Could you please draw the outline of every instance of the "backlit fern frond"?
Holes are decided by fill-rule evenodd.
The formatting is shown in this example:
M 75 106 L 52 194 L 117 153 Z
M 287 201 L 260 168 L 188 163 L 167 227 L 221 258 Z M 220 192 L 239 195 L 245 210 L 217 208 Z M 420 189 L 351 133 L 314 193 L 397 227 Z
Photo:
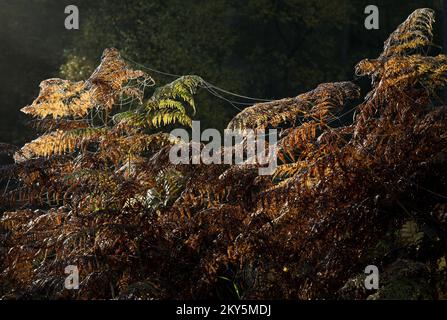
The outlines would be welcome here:
M 393 56 L 404 56 L 426 47 L 432 44 L 433 32 L 433 25 L 435 21 L 434 10 L 426 8 L 422 8 L 414 11 L 390 36 L 385 42 L 384 47 L 384 51 L 379 59 L 382 59 Z
M 113 118 L 113 122 L 116 126 L 117 129 L 130 130 L 135 130 L 137 131 L 149 126 L 146 118 L 146 114 L 141 112 L 138 110 L 129 110 L 123 112 L 117 113 Z
M 316 147 L 314 143 L 317 137 L 317 133 L 320 127 L 320 125 L 314 121 L 311 121 L 304 124 L 297 128 L 288 129 L 286 133 L 287 135 L 278 142 L 278 146 L 279 150 L 278 155 L 281 160 L 286 163 L 287 162 L 286 158 L 295 161 L 297 156 L 302 157 L 306 150 L 315 150 Z
M 188 115 L 180 110 L 164 109 L 159 110 L 155 110 L 151 112 L 151 119 L 150 119 L 152 127 L 159 127 L 176 123 L 179 123 L 185 126 L 191 126 L 192 120 Z
M 395 57 L 391 58 L 386 62 L 382 78 L 389 84 L 395 86 L 402 87 L 415 84 L 416 83 L 420 83 L 424 88 L 434 90 L 441 88 L 447 84 L 447 56 L 443 55 L 439 55 L 435 57 L 426 57 L 419 55 L 411 55 L 413 56 L 399 57 Z
M 95 107 L 92 92 L 86 89 L 84 82 L 72 82 L 67 80 L 57 79 L 44 80 L 40 85 L 40 93 L 38 97 L 31 105 L 21 109 L 22 112 L 36 117 L 43 118 L 50 116 L 54 118 L 58 118 L 68 116 L 81 117 L 87 114 L 89 110 Z
M 41 136 L 33 141 L 24 145 L 20 151 L 16 152 L 14 157 L 17 162 L 21 162 L 38 157 L 47 157 L 53 155 L 59 155 L 72 152 L 83 142 L 93 139 L 102 135 L 106 129 L 102 128 L 82 128 L 80 129 L 76 129 L 66 132 L 61 130 L 57 130 Z
M 148 86 L 153 84 L 153 80 L 147 75 L 141 71 L 136 71 L 129 68 L 116 49 L 112 48 L 104 51 L 101 63 L 87 81 L 74 82 L 60 79 L 51 79 L 43 81 L 40 85 L 40 93 L 38 97 L 31 105 L 24 108 L 20 111 L 40 118 L 44 118 L 50 116 L 54 118 L 67 117 L 83 117 L 91 110 L 95 108 L 101 108 L 107 110 L 111 110 L 119 97 L 125 94 L 135 99 L 142 101 L 143 97 L 143 93 L 139 86 L 142 85 Z M 140 79 L 138 85 L 128 86 L 129 82 Z
M 433 24 L 435 21 L 433 9 L 424 8 L 415 10 L 390 36 L 385 42 L 383 51 L 377 60 L 365 59 L 358 63 L 356 67 L 356 74 L 359 76 L 370 75 L 375 79 L 381 75 L 384 65 L 387 61 L 389 59 L 393 57 L 402 57 L 414 54 L 421 53 L 422 49 L 426 48 L 432 44 L 433 32 Z
M 191 107 L 194 113 L 196 112 L 196 108 L 194 100 L 194 96 L 197 92 L 198 88 L 204 83 L 203 79 L 197 76 L 190 75 L 188 76 L 184 76 L 162 87 L 157 89 L 152 97 L 146 105 L 148 121 L 152 126 L 157 127 L 174 123 L 179 123 L 186 126 L 190 126 L 192 121 L 189 115 L 188 115 L 185 107 Z
M 195 114 L 196 108 L 194 100 L 194 96 L 199 88 L 204 83 L 203 79 L 197 76 L 184 76 L 168 84 L 156 89 L 152 97 L 146 102 L 144 106 L 134 111 L 125 111 L 114 116 L 115 123 L 122 128 L 133 129 L 141 129 L 145 127 L 156 128 L 176 123 L 186 126 L 191 126 L 192 120 L 188 114 L 187 107 L 191 108 Z
M 240 165 L 204 164 L 175 164 L 170 161 L 171 138 L 153 127 L 176 122 L 175 114 L 188 116 L 193 90 L 187 86 L 174 90 L 175 84 L 159 90 L 149 102 L 115 116 L 113 122 L 101 121 L 109 116 L 101 108 L 79 122 L 90 127 L 76 129 L 71 120 L 59 123 L 48 114 L 48 130 L 59 129 L 24 147 L 33 159 L 0 168 L 0 206 L 7 211 L 0 220 L 0 294 L 3 298 L 86 299 L 147 298 L 176 299 L 215 298 L 223 288 L 218 279 L 229 279 L 243 299 L 263 299 L 275 297 L 290 299 L 319 299 L 338 298 L 341 287 L 358 271 L 362 273 L 369 260 L 387 270 L 388 263 L 404 255 L 423 262 L 429 298 L 445 297 L 446 216 L 445 195 L 447 176 L 447 107 L 435 105 L 435 89 L 445 84 L 446 60 L 444 56 L 432 57 L 406 53 L 368 62 L 370 72 L 380 69 L 381 76 L 363 102 L 356 107 L 352 122 L 335 128 L 330 125 L 347 99 L 358 96 L 358 88 L 351 83 L 323 84 L 311 92 L 292 98 L 255 105 L 238 115 L 228 127 L 235 128 L 280 129 L 279 154 L 281 162 L 273 177 L 259 175 L 259 164 L 245 163 Z M 101 86 L 132 95 L 113 81 L 112 65 L 104 63 L 102 72 L 98 72 L 95 83 L 88 83 L 87 89 Z M 64 268 L 68 265 L 79 266 L 81 285 L 79 290 L 64 290 Z M 149 284 L 143 295 L 132 289 L 135 283 Z M 182 142 L 192 159 L 193 143 Z M 249 270 L 251 280 L 242 283 L 244 270 Z
M 153 85 L 154 83 L 153 79 L 141 71 L 130 69 L 126 62 L 122 59 L 118 50 L 114 48 L 109 48 L 104 51 L 101 63 L 91 76 L 86 82 L 87 85 L 92 92 L 97 104 L 107 110 L 111 110 L 114 104 L 116 99 L 124 93 L 142 101 L 143 92 L 137 86 L 133 86 L 132 89 L 126 85 L 131 81 L 141 79 L 145 86 Z
M 154 100 L 159 102 L 160 108 L 167 107 L 177 108 L 178 105 L 173 102 L 180 100 L 184 102 L 196 112 L 196 109 L 194 99 L 194 95 L 196 94 L 199 87 L 204 84 L 204 80 L 201 77 L 192 75 L 189 75 L 178 78 L 169 84 L 157 89 L 154 94 L 153 99 Z
M 142 153 L 146 151 L 151 151 L 158 150 L 167 145 L 174 144 L 176 141 L 170 134 L 162 132 L 158 132 L 160 133 L 150 134 L 140 133 L 132 135 L 120 137 L 115 141 L 119 146 L 121 153 L 126 155 L 129 154 L 137 155 Z M 107 141 L 102 145 L 107 153 Z
M 298 161 L 293 163 L 285 164 L 278 166 L 274 174 L 274 179 L 278 179 L 280 180 L 287 179 L 296 175 L 303 170 L 303 169 L 308 167 L 306 162 L 302 161 Z
M 245 109 L 234 118 L 228 125 L 228 129 L 238 129 L 251 128 L 264 129 L 270 126 L 277 127 L 283 123 L 289 123 L 293 124 L 306 119 L 314 119 L 323 120 L 329 116 L 342 108 L 345 102 L 350 99 L 359 97 L 359 88 L 350 82 L 338 82 L 332 83 L 320 84 L 315 90 L 300 95 L 294 98 L 288 98 L 271 102 L 257 104 L 251 107 Z

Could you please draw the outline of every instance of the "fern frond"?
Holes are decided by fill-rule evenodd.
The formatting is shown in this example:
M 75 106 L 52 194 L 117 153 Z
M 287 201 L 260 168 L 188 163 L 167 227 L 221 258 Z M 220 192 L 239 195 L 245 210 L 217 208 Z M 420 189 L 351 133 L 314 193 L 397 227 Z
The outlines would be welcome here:
M 417 223 L 413 220 L 408 220 L 410 221 L 405 222 L 400 231 L 400 236 L 405 245 L 411 246 L 412 245 L 416 245 L 420 244 L 424 237 L 424 234 L 420 229 Z
M 435 21 L 434 14 L 434 10 L 427 8 L 422 8 L 414 11 L 390 36 L 386 41 L 384 45 L 384 51 L 379 59 L 383 59 L 387 57 L 407 55 L 432 44 L 433 32 L 433 25 Z
M 93 94 L 97 105 L 107 110 L 111 110 L 117 98 L 124 94 L 129 95 L 141 101 L 143 100 L 142 91 L 134 87 L 132 89 L 126 86 L 130 81 L 135 80 L 142 79 L 145 85 L 149 86 L 155 83 L 151 77 L 139 70 L 132 70 L 122 58 L 118 50 L 114 48 L 109 48 L 104 51 L 101 61 L 102 62 L 86 82 L 86 85 Z
M 164 109 L 159 109 L 161 110 L 156 110 L 150 113 L 150 122 L 152 126 L 157 128 L 163 126 L 178 123 L 189 127 L 192 123 L 192 119 L 185 113 L 178 110 Z
M 356 75 L 361 76 L 372 76 L 374 80 L 381 75 L 385 63 L 391 58 L 408 56 L 408 55 L 421 53 L 423 49 L 431 45 L 433 36 L 433 24 L 435 21 L 433 9 L 424 8 L 415 10 L 390 36 L 385 42 L 383 51 L 379 58 L 375 60 L 365 59 L 358 63 L 356 67 Z
M 302 156 L 308 152 L 306 151 L 315 150 L 316 146 L 314 143 L 316 141 L 317 133 L 320 127 L 320 125 L 314 121 L 310 121 L 297 128 L 292 128 L 287 131 L 287 135 L 278 142 L 279 151 L 278 156 L 283 162 L 287 162 L 286 157 L 295 162 L 297 156 Z
M 131 111 L 127 111 L 116 114 L 113 118 L 113 122 L 115 123 L 118 128 L 129 128 L 127 127 L 136 128 L 143 128 L 147 125 L 146 116 L 143 114 L 137 111 L 129 110 Z
M 50 116 L 54 118 L 67 117 L 84 117 L 88 112 L 94 108 L 102 108 L 108 110 L 112 109 L 117 100 L 121 95 L 125 94 L 134 98 L 142 102 L 143 96 L 143 92 L 136 86 L 127 86 L 131 81 L 141 79 L 146 86 L 154 83 L 150 77 L 141 71 L 130 69 L 121 57 L 117 49 L 112 48 L 104 51 L 101 63 L 88 80 L 84 81 L 75 82 L 59 79 L 51 79 L 43 81 L 40 85 L 40 93 L 38 97 L 31 105 L 24 108 L 20 111 L 40 118 L 44 118 Z
M 30 121 L 30 123 L 37 131 L 44 132 L 48 132 L 53 131 L 58 129 L 65 131 L 82 128 L 87 128 L 89 125 L 87 120 L 73 120 L 66 118 L 59 118 L 55 119 L 51 117 L 47 117 L 43 119 L 35 119 Z
M 156 90 L 151 100 L 154 101 L 158 101 L 159 107 L 170 107 L 178 109 L 181 109 L 178 104 L 179 103 L 184 102 L 188 106 L 192 108 L 194 113 L 196 112 L 196 108 L 194 100 L 194 96 L 201 85 L 205 83 L 202 77 L 191 75 L 181 77 L 166 85 Z M 176 101 L 177 103 L 173 102 Z
M 158 150 L 167 145 L 172 145 L 176 142 L 170 134 L 162 132 L 151 134 L 152 135 L 142 133 L 120 138 L 118 141 L 123 154 L 140 154 L 145 151 L 151 151 Z
M 47 134 L 43 135 L 29 143 L 25 144 L 20 151 L 16 152 L 14 159 L 18 162 L 22 162 L 37 157 L 47 157 L 53 155 L 59 155 L 73 152 L 83 141 L 87 141 L 100 136 L 107 130 L 103 128 L 82 128 L 65 132 L 61 130 L 57 130 Z
M 85 116 L 89 110 L 95 107 L 94 100 L 92 92 L 86 89 L 84 82 L 72 82 L 67 80 L 57 79 L 51 79 L 40 82 L 40 93 L 37 99 L 30 105 L 21 109 L 22 112 L 36 117 L 43 118 L 50 116 L 56 119 L 57 118 L 68 116 L 81 117 Z
M 305 118 L 322 120 L 331 114 L 329 112 L 335 112 L 343 107 L 344 103 L 349 99 L 357 98 L 360 93 L 358 87 L 350 82 L 339 82 L 335 83 L 328 83 L 319 85 L 316 89 L 307 93 L 294 97 L 266 103 L 261 103 L 245 109 L 234 118 L 228 125 L 228 129 L 242 129 L 247 128 L 260 129 L 264 129 L 270 126 L 277 127 L 284 123 L 293 123 Z
M 294 176 L 298 173 L 301 172 L 302 169 L 307 167 L 306 162 L 302 161 L 298 161 L 298 162 L 291 163 L 278 166 L 274 173 L 273 178 L 281 180 L 289 178 Z
M 393 57 L 386 62 L 382 78 L 391 86 L 403 87 L 420 83 L 425 88 L 434 91 L 447 85 L 447 56 L 443 55 L 439 55 L 435 57 L 426 57 L 419 55 L 411 55 L 413 56 L 399 57 Z
M 174 202 L 179 196 L 185 184 L 185 177 L 178 171 L 172 168 L 161 170 L 156 176 L 155 179 L 155 186 L 147 191 L 146 195 L 137 197 L 128 201 L 128 205 L 132 205 L 136 203 L 143 203 L 145 207 L 153 211 L 163 208 Z

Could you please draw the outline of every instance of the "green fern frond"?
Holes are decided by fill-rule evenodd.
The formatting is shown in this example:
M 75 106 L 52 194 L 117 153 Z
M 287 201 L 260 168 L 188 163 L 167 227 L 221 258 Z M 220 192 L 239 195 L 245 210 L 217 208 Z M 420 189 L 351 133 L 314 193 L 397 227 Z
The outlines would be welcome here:
M 188 75 L 179 78 L 168 84 L 156 90 L 152 98 L 152 101 L 158 101 L 162 106 L 170 104 L 169 100 L 181 100 L 193 109 L 194 113 L 196 112 L 196 108 L 194 100 L 194 96 L 199 88 L 204 82 L 204 81 L 201 77 L 192 75 Z M 160 103 L 165 100 L 167 102 Z
M 149 120 L 152 126 L 157 128 L 163 126 L 178 123 L 189 127 L 192 123 L 192 119 L 185 113 L 178 110 L 160 109 L 162 110 L 157 110 L 152 113 Z
M 420 244 L 423 239 L 424 235 L 424 234 L 420 229 L 418 223 L 413 220 L 408 220 L 402 227 L 400 231 L 400 236 L 404 244 L 409 246 L 413 245 L 417 245 Z

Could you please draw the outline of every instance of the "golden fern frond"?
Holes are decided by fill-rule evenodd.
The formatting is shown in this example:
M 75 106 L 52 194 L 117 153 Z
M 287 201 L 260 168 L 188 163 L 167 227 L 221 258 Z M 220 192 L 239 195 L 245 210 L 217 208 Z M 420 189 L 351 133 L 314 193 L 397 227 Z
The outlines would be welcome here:
M 16 152 L 14 158 L 16 162 L 21 162 L 38 157 L 47 157 L 53 155 L 59 155 L 72 152 L 83 142 L 101 136 L 107 130 L 103 128 L 82 128 L 65 132 L 61 130 L 57 130 L 47 134 L 43 135 L 29 143 L 25 144 L 20 151 Z
M 285 157 L 287 157 L 294 162 L 296 160 L 296 156 L 306 152 L 308 150 L 315 150 L 316 146 L 314 145 L 320 125 L 314 121 L 310 121 L 297 128 L 292 128 L 287 130 L 287 135 L 278 142 L 278 147 L 279 149 L 278 156 L 284 163 L 288 162 Z
M 447 56 L 443 55 L 439 55 L 435 57 L 426 57 L 419 55 L 411 55 L 413 56 L 399 57 L 393 57 L 386 62 L 382 79 L 386 79 L 387 84 L 400 87 L 407 85 L 413 85 L 419 82 L 425 88 L 433 90 L 439 89 L 447 84 Z
M 337 82 L 335 83 L 327 83 L 321 84 L 315 89 L 300 96 L 304 100 L 311 104 L 312 106 L 310 113 L 305 115 L 305 119 L 313 119 L 323 121 L 333 116 L 343 108 L 345 103 L 349 100 L 360 98 L 360 88 L 351 82 Z
M 384 50 L 378 59 L 373 60 L 369 59 L 365 59 L 358 63 L 355 69 L 358 76 L 363 76 L 368 75 L 373 76 L 373 79 L 381 75 L 382 70 L 387 60 L 393 57 L 399 57 L 406 56 L 420 52 L 423 49 L 431 45 L 433 36 L 433 25 L 435 21 L 434 12 L 432 9 L 424 8 L 415 10 L 390 36 L 384 43 Z
M 48 134 L 43 135 L 29 143 L 25 144 L 15 155 L 14 158 L 16 162 L 21 162 L 37 157 L 41 156 L 45 157 L 54 154 L 61 154 L 65 153 L 67 149 L 71 149 L 72 144 L 64 139 L 65 133 L 59 129 Z M 64 143 L 60 142 L 64 141 Z
M 275 171 L 273 177 L 275 179 L 283 180 L 294 176 L 303 170 L 303 168 L 307 168 L 307 163 L 304 161 L 299 161 L 293 163 L 285 164 L 278 166 Z
M 386 41 L 384 45 L 384 50 L 381 56 L 381 59 L 388 57 L 400 55 L 407 55 L 414 52 L 419 49 L 426 47 L 432 44 L 433 32 L 433 25 L 435 21 L 434 10 L 427 8 L 422 8 L 414 11 L 390 36 Z
M 102 108 L 108 110 L 112 108 L 116 101 L 116 99 L 125 94 L 142 102 L 143 96 L 143 91 L 138 87 L 142 84 L 137 82 L 137 85 L 128 85 L 133 80 L 142 79 L 145 86 L 151 85 L 154 83 L 152 79 L 142 71 L 130 69 L 121 57 L 117 49 L 112 48 L 104 51 L 101 63 L 87 81 L 74 82 L 60 79 L 50 79 L 43 81 L 40 85 L 40 93 L 38 97 L 31 105 L 24 108 L 20 111 L 41 118 L 49 116 L 56 118 L 71 116 L 74 117 L 84 117 L 92 108 Z
M 67 116 L 82 117 L 86 115 L 88 111 L 94 107 L 94 100 L 91 92 L 87 90 L 83 81 L 79 82 L 73 82 L 66 80 L 54 78 L 56 79 L 49 79 L 41 82 L 39 95 L 35 101 L 30 105 L 21 109 L 22 112 L 36 117 L 43 118 L 50 116 L 54 118 L 58 118 Z
M 157 150 L 167 145 L 171 145 L 177 142 L 171 135 L 167 133 L 160 132 L 153 134 L 146 134 L 142 133 L 120 138 L 118 142 L 123 153 L 126 154 L 139 154 L 145 151 L 152 151 Z
M 294 98 L 289 98 L 265 103 L 261 103 L 245 109 L 234 118 L 228 125 L 228 129 L 240 129 L 251 128 L 264 129 L 270 126 L 277 127 L 283 123 L 294 123 L 302 118 L 314 118 L 322 120 L 332 112 L 343 107 L 344 103 L 349 99 L 357 98 L 360 93 L 358 87 L 351 82 L 337 82 L 335 83 L 329 83 L 321 84 L 314 90 L 298 96 Z
M 98 67 L 86 82 L 87 85 L 92 92 L 97 104 L 108 110 L 112 109 L 116 99 L 123 94 L 129 95 L 141 101 L 143 98 L 143 92 L 136 86 L 130 87 L 126 85 L 133 80 L 142 79 L 145 86 L 149 86 L 155 84 L 154 80 L 150 76 L 139 70 L 132 70 L 122 58 L 118 50 L 114 48 L 105 49 L 105 50 L 102 56 L 101 63 Z

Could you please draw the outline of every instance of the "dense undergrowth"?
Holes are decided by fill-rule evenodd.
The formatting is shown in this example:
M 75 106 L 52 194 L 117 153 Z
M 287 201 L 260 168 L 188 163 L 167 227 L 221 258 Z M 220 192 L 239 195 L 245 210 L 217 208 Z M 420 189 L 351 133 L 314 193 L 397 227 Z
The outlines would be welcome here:
M 42 82 L 40 96 L 22 111 L 33 116 L 35 126 L 43 134 L 19 150 L 12 146 L 0 144 L 0 151 L 16 160 L 1 167 L 3 217 L 0 226 L 0 294 L 7 299 L 47 298 L 105 299 L 183 299 L 214 298 L 269 299 L 387 299 L 443 299 L 447 293 L 446 265 L 447 249 L 447 110 L 438 94 L 446 84 L 447 56 L 430 56 L 434 12 L 429 9 L 418 9 L 388 38 L 380 58 L 359 62 L 356 75 L 372 77 L 372 87 L 362 103 L 353 108 L 352 102 L 360 97 L 360 89 L 352 82 L 327 83 L 299 96 L 255 105 L 244 110 L 230 122 L 229 128 L 281 128 L 278 158 L 280 164 L 273 176 L 258 176 L 258 165 L 173 165 L 168 158 L 170 147 L 176 143 L 166 132 L 175 125 L 190 126 L 196 91 L 207 85 L 199 76 L 186 76 L 156 90 L 152 78 L 144 72 L 132 70 L 115 49 L 107 49 L 98 68 L 88 80 L 79 82 L 52 79 Z M 363 288 L 364 270 L 367 265 L 377 265 L 380 272 L 380 289 L 371 291 Z M 64 290 L 64 267 L 76 264 L 80 270 L 80 290 Z M 356 111 L 351 123 L 341 127 L 338 117 L 351 109 Z

